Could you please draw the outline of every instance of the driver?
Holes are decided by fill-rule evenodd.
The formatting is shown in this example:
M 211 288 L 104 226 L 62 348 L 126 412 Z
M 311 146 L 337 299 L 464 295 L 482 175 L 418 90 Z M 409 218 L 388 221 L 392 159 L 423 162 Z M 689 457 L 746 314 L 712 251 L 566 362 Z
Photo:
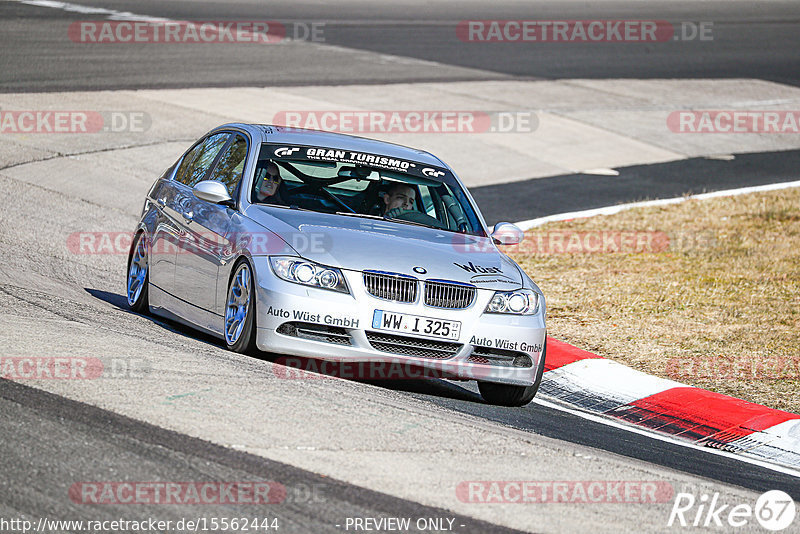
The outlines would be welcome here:
M 274 162 L 270 161 L 266 166 L 257 168 L 256 175 L 256 197 L 258 202 L 276 204 L 285 204 L 279 188 L 282 183 L 279 168 Z
M 414 188 L 408 184 L 396 183 L 389 188 L 383 197 L 384 206 L 383 215 L 388 218 L 396 218 L 401 214 L 408 211 L 415 210 L 416 202 L 416 192 Z

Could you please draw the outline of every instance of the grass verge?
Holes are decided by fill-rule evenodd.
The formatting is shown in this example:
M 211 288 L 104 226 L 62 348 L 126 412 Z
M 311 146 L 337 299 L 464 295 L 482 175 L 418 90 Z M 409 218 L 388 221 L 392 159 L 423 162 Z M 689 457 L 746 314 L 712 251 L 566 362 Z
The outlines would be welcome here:
M 645 372 L 783 410 L 800 413 L 800 188 L 706 200 L 692 200 L 664 207 L 633 209 L 615 215 L 548 224 L 528 231 L 524 243 L 506 250 L 531 276 L 545 293 L 548 309 L 548 333 L 554 337 Z

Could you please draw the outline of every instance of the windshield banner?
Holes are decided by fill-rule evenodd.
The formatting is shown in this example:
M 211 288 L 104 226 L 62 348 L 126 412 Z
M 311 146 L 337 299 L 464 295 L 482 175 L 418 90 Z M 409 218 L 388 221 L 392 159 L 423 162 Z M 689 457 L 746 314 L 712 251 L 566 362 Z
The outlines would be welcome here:
M 445 169 L 389 156 L 337 148 L 310 146 L 275 144 L 264 144 L 259 159 L 277 159 L 295 161 L 340 163 L 386 170 L 439 181 L 447 181 L 452 178 L 452 173 Z

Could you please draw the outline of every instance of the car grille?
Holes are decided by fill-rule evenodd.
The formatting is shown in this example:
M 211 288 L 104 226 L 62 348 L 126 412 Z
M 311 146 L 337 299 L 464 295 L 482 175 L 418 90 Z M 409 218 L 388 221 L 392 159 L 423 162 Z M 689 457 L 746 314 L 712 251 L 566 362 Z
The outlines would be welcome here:
M 364 285 L 368 293 L 379 298 L 392 301 L 408 303 L 416 301 L 417 295 L 417 281 L 415 278 L 399 274 L 382 273 L 366 271 L 363 274 Z
M 513 367 L 530 367 L 532 363 L 530 356 L 522 352 L 476 346 L 468 359 L 468 362 L 489 365 Z
M 460 350 L 463 345 L 455 343 L 386 334 L 372 331 L 366 331 L 366 336 L 373 348 L 380 351 L 409 356 L 434 359 L 446 359 L 452 357 Z
M 433 307 L 449 309 L 461 309 L 469 307 L 475 298 L 476 288 L 468 285 L 436 281 L 425 281 L 424 299 L 426 305 Z
M 276 331 L 281 334 L 293 337 L 341 345 L 352 345 L 352 339 L 348 332 L 343 328 L 312 323 L 296 322 L 288 322 L 280 325 Z

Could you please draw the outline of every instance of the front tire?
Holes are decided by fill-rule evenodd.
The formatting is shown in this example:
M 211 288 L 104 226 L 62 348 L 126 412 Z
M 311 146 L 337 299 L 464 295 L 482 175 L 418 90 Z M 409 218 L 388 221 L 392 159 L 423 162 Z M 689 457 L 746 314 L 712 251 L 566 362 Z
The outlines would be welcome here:
M 149 310 L 149 300 L 148 296 L 149 282 L 149 269 L 147 243 L 145 233 L 141 232 L 136 236 L 136 241 L 131 250 L 128 261 L 128 273 L 126 286 L 127 302 L 133 311 L 139 313 L 147 313 Z
M 478 387 L 482 397 L 488 403 L 494 405 L 513 407 L 523 406 L 531 402 L 535 396 L 542 380 L 545 364 L 547 341 L 545 335 L 545 340 L 541 355 L 539 368 L 535 380 L 533 384 L 529 386 L 522 386 L 478 381 Z
M 256 349 L 256 302 L 253 279 L 253 271 L 248 261 L 244 258 L 235 267 L 228 289 L 225 312 L 224 335 L 227 348 L 232 351 L 240 353 L 253 353 Z

